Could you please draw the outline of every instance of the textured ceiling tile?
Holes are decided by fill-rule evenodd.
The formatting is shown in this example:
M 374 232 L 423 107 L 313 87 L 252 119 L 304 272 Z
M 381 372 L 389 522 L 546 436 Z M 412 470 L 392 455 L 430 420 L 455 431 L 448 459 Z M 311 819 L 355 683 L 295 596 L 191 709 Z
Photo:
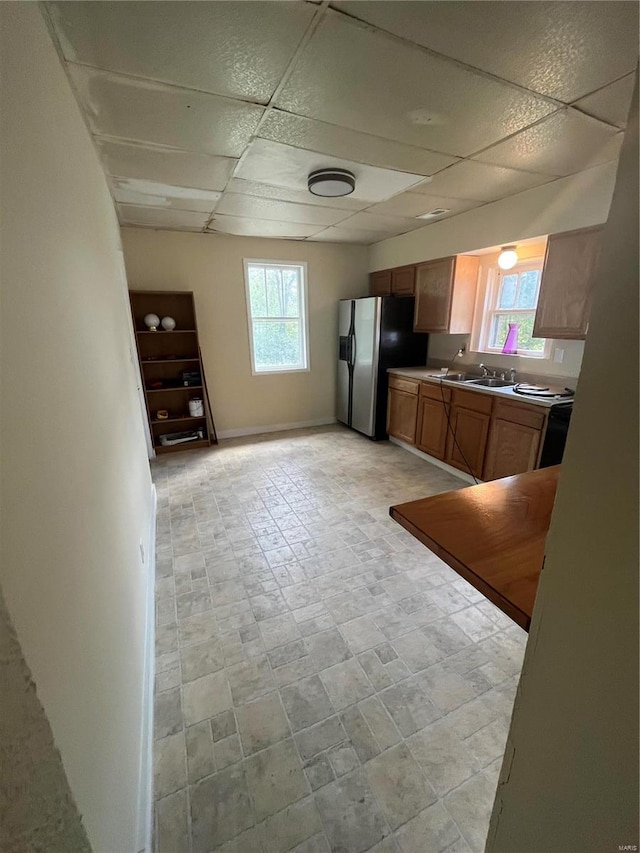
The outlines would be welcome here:
M 311 241 L 326 242 L 349 243 L 364 245 L 369 245 L 390 237 L 386 231 L 346 229 L 338 226 L 333 226 L 315 234 L 308 239 Z
M 96 142 L 107 173 L 114 176 L 137 179 L 178 186 L 218 191 L 223 190 L 237 161 L 233 159 L 122 143 L 98 138 Z
M 360 199 L 355 199 L 352 195 L 334 198 L 327 198 L 311 194 L 307 189 L 294 189 L 270 185 L 253 181 L 244 180 L 240 178 L 232 178 L 227 188 L 227 192 L 243 194 L 263 198 L 302 204 L 307 204 L 346 210 L 360 210 L 366 207 L 370 202 Z
M 442 195 L 454 199 L 472 199 L 488 202 L 514 194 L 550 181 L 553 177 L 514 170 L 469 160 L 461 162 L 435 175 L 430 182 L 413 188 L 413 192 L 426 194 L 430 196 Z
M 347 210 L 339 210 L 306 204 L 299 204 L 282 201 L 226 192 L 217 209 L 218 213 L 249 218 L 265 219 L 283 222 L 291 222 L 323 226 L 332 225 L 349 216 L 351 212 Z
M 253 135 L 264 111 L 263 107 L 213 95 L 185 90 L 142 80 L 136 80 L 75 65 L 69 65 L 70 72 L 94 133 L 143 142 L 165 145 L 186 150 L 232 157 L 239 157 Z
M 363 211 L 354 214 L 340 223 L 340 227 L 350 230 L 373 231 L 381 233 L 386 233 L 387 236 L 404 233 L 418 228 L 423 227 L 424 223 L 411 218 L 404 218 L 397 216 L 391 216 Z
M 455 162 L 456 158 L 337 126 L 272 109 L 259 130 L 260 137 L 298 147 L 380 167 L 429 175 Z
M 216 213 L 212 222 L 207 230 L 234 235 L 248 236 L 301 239 L 310 236 L 320 230 L 321 226 L 316 224 L 285 222 L 221 215 Z
M 118 209 L 122 223 L 128 224 L 137 224 L 169 229 L 188 230 L 200 231 L 205 225 L 209 217 L 208 214 L 182 210 L 166 209 L 126 204 L 118 204 Z
M 567 103 L 610 82 L 633 70 L 638 58 L 638 4 L 634 2 L 605 2 L 577 0 L 570 2 L 477 2 L 338 2 L 333 5 L 386 30 L 465 63 Z
M 111 183 L 114 197 L 119 203 L 210 213 L 222 195 L 220 192 L 206 191 L 171 186 L 145 181 L 129 179 L 112 178 Z
M 457 156 L 466 156 L 532 123 L 551 112 L 553 108 L 547 101 L 465 69 L 450 61 L 436 58 L 419 49 L 332 12 L 322 23 L 311 39 L 282 91 L 275 99 L 275 106 L 298 114 L 416 146 Z
M 384 202 L 375 205 L 367 209 L 366 214 L 378 214 L 408 217 L 416 217 L 429 212 L 437 208 L 444 208 L 451 215 L 465 211 L 481 205 L 483 201 L 438 196 L 407 192 L 394 197 Z
M 508 167 L 518 168 L 555 176 L 569 175 L 616 158 L 619 154 L 623 133 L 571 109 L 559 112 L 532 128 L 528 129 L 482 153 L 475 159 Z
M 356 176 L 356 189 L 350 196 L 372 202 L 384 199 L 421 181 L 421 175 L 383 169 L 321 154 L 262 139 L 256 139 L 250 146 L 236 171 L 236 176 L 248 180 L 300 190 L 306 190 L 308 174 L 315 169 L 327 167 L 339 167 L 350 171 Z
M 633 73 L 614 83 L 577 101 L 574 106 L 595 117 L 624 128 L 626 124 L 632 97 L 635 77 Z
M 313 7 L 304 3 L 249 2 L 60 2 L 49 4 L 66 59 L 106 69 L 177 84 L 218 94 L 266 103 L 273 93 L 315 11 Z

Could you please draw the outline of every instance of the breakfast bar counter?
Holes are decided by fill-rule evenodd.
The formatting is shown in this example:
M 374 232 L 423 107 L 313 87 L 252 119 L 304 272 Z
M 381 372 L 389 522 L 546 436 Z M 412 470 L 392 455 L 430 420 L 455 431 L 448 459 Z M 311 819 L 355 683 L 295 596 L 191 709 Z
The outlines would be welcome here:
M 528 631 L 544 557 L 545 545 L 560 469 L 559 465 L 524 473 L 390 507 L 390 516 L 399 523 L 524 629 Z

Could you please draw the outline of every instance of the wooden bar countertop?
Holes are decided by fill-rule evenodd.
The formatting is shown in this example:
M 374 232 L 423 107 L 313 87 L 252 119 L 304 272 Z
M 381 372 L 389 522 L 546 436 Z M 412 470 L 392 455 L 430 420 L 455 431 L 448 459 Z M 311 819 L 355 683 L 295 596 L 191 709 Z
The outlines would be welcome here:
M 544 555 L 545 545 L 560 469 L 560 465 L 529 472 L 390 507 L 391 516 L 523 628 L 528 631 Z

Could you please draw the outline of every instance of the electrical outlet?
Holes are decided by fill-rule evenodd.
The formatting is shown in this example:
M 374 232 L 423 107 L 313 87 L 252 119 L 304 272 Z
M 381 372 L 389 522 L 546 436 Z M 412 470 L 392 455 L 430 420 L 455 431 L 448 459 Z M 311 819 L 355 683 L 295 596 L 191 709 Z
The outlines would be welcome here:
M 555 363 L 563 363 L 564 359 L 565 351 L 563 348 L 556 348 L 554 352 L 554 357 L 553 359 Z

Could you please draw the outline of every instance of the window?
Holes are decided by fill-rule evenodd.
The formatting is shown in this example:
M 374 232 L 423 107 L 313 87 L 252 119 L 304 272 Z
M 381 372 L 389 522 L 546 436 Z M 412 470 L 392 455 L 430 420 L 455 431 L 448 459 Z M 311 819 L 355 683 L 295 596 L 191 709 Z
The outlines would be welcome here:
M 479 350 L 483 352 L 502 353 L 510 328 L 517 333 L 516 354 L 536 358 L 548 358 L 550 343 L 545 339 L 532 336 L 541 278 L 542 260 L 517 264 L 513 269 L 505 271 L 496 266 L 489 271 L 484 312 L 480 331 Z
M 306 264 L 293 264 L 245 259 L 244 263 L 252 368 L 254 374 L 308 370 L 308 349 L 306 291 Z

